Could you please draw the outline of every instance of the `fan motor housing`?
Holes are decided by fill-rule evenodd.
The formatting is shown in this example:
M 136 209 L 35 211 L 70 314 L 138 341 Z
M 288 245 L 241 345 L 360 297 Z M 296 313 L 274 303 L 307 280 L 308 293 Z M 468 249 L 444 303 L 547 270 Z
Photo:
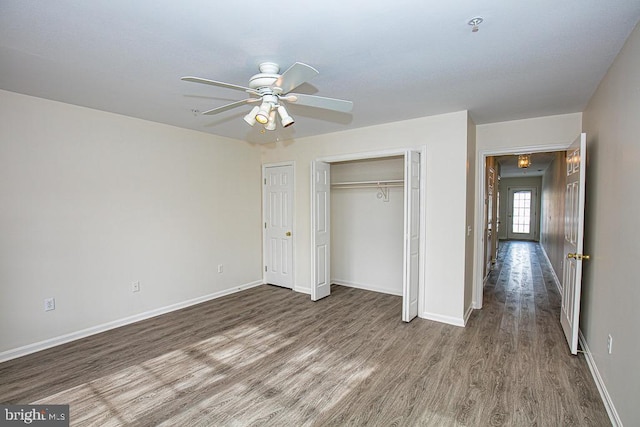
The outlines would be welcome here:
M 273 85 L 277 80 L 281 76 L 278 74 L 264 73 L 260 73 L 251 77 L 249 81 L 249 88 L 256 89 L 264 87 L 269 87 Z
M 273 86 L 281 75 L 277 73 L 279 73 L 280 68 L 278 64 L 273 62 L 264 62 L 259 65 L 260 73 L 255 75 L 250 78 L 249 83 L 249 88 L 255 89 Z

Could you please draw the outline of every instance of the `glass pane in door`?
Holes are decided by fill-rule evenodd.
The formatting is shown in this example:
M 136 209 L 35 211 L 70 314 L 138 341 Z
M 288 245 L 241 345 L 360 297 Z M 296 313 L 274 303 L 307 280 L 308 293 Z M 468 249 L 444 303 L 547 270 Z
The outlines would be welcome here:
M 530 233 L 531 209 L 531 202 L 532 192 L 528 189 L 523 191 L 515 191 L 513 197 L 513 209 L 512 216 L 513 218 L 512 233 L 522 233 L 526 234 Z

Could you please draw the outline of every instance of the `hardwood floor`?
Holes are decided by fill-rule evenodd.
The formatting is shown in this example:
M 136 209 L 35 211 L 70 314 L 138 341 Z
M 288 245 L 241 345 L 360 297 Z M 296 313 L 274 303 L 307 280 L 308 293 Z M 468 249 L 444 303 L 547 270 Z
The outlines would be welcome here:
M 498 261 L 485 288 L 484 309 L 475 311 L 465 329 L 420 319 L 404 324 L 401 320 L 401 298 L 334 285 L 331 296 L 315 303 L 306 295 L 266 285 L 0 364 L 0 402 L 70 404 L 72 426 L 237 426 L 254 425 L 287 426 L 375 425 L 418 426 L 602 426 L 611 425 L 583 356 L 570 356 L 559 322 L 559 297 L 548 265 L 537 244 L 521 242 L 502 244 Z

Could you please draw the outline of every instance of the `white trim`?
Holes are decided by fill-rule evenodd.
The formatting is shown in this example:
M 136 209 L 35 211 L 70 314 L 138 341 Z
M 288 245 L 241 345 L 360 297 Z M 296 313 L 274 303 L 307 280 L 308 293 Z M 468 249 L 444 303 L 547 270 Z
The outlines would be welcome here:
M 420 147 L 420 174 L 420 232 L 421 236 L 419 244 L 420 260 L 419 282 L 418 301 L 418 313 L 426 312 L 427 302 L 426 288 L 427 244 L 427 221 L 426 217 L 427 195 L 427 145 Z
M 465 323 L 464 318 L 449 316 L 442 315 L 434 313 L 426 312 L 422 312 L 419 318 L 435 321 L 442 323 L 449 324 L 455 326 L 464 327 Z
M 265 182 L 266 176 L 266 169 L 271 167 L 292 166 L 292 186 L 293 190 L 292 199 L 292 210 L 291 214 L 292 222 L 292 265 L 291 274 L 292 286 L 290 289 L 295 290 L 296 252 L 296 242 L 297 236 L 295 211 L 296 191 L 296 170 L 295 161 L 285 161 L 287 162 L 266 163 L 262 165 L 262 174 L 261 179 L 262 193 L 262 222 L 260 227 L 262 236 L 262 265 L 261 267 L 263 283 L 266 283 L 266 278 L 264 268 L 267 264 L 266 255 L 267 257 L 267 248 L 266 235 L 264 225 L 266 222 L 266 186 Z
M 295 286 L 293 290 L 296 292 L 303 293 L 309 295 L 311 295 L 311 289 L 310 287 L 296 286 Z
M 315 161 L 321 161 L 327 163 L 333 163 L 345 161 L 373 159 L 377 158 L 406 156 L 408 151 L 416 151 L 420 152 L 420 226 L 420 258 L 419 281 L 418 304 L 418 317 L 430 319 L 430 317 L 425 317 L 420 313 L 425 313 L 427 295 L 425 286 L 426 268 L 427 237 L 426 232 L 426 203 L 427 179 L 427 149 L 426 145 L 418 145 L 418 146 L 367 152 L 361 152 L 315 158 L 311 163 Z M 310 189 L 310 194 L 314 194 L 314 182 L 311 178 Z M 313 209 L 311 209 L 311 216 L 310 221 L 313 225 Z M 313 258 L 314 249 L 312 241 L 311 253 Z M 313 282 L 313 270 L 311 273 L 311 282 Z M 446 319 L 443 323 L 450 323 Z M 460 322 L 457 318 L 455 321 Z
M 99 325 L 85 329 L 9 350 L 0 353 L 0 362 L 3 362 L 57 346 L 123 326 L 129 325 L 137 322 L 175 311 L 215 299 L 261 285 L 264 283 L 260 280 L 185 301 L 156 309 Z
M 348 161 L 369 159 L 400 156 L 404 157 L 408 151 L 422 151 L 423 147 L 416 147 L 414 148 L 407 148 L 375 151 L 369 152 L 361 152 L 346 154 L 323 157 L 315 158 L 314 161 L 319 161 L 327 163 L 332 163 Z
M 618 413 L 615 408 L 613 401 L 599 372 L 592 354 L 587 344 L 587 342 L 581 330 L 579 330 L 579 342 L 584 352 L 586 361 L 596 385 L 608 415 L 613 427 L 622 427 L 623 425 Z
M 345 280 L 337 279 L 332 279 L 331 283 L 334 284 L 354 288 L 370 291 L 392 295 L 397 296 L 403 296 L 402 290 L 396 291 L 391 291 L 388 289 L 378 287 L 360 283 Z
M 484 249 L 481 249 L 484 242 L 484 205 L 485 189 L 486 157 L 525 152 L 531 153 L 546 152 L 565 151 L 572 144 L 571 143 L 550 144 L 516 147 L 495 149 L 479 150 L 476 156 L 476 200 L 475 213 L 476 231 L 474 247 L 475 252 L 474 273 L 472 303 L 473 307 L 478 309 L 482 308 L 483 302 L 483 265 Z
M 464 326 L 466 326 L 472 313 L 474 309 L 473 305 L 470 305 L 466 311 L 463 319 L 464 323 Z
M 558 277 L 557 276 L 549 257 L 543 245 L 540 242 L 540 246 L 545 257 L 547 262 L 551 268 L 551 272 L 553 276 L 556 287 L 559 293 L 562 294 L 562 285 Z

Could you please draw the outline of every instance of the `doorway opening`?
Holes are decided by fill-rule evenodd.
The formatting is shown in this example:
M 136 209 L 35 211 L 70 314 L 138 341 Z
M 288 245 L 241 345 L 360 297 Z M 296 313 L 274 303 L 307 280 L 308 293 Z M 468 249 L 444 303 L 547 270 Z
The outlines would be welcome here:
M 566 143 L 557 145 L 529 146 L 507 149 L 479 151 L 478 155 L 476 187 L 476 245 L 475 276 L 473 292 L 473 308 L 478 309 L 482 308 L 484 283 L 499 248 L 499 241 L 507 239 L 538 240 L 540 236 L 540 206 L 541 202 L 540 191 L 536 191 L 542 185 L 532 182 L 536 177 L 540 180 L 545 171 L 540 160 L 536 165 L 536 156 L 543 156 L 546 163 L 550 163 L 551 158 L 565 154 L 567 147 Z M 528 153 L 532 155 L 532 166 L 527 170 L 517 169 L 517 154 Z M 508 165 L 511 173 L 505 174 L 504 160 L 512 159 L 512 165 Z M 495 175 L 491 181 L 493 185 L 490 190 L 487 176 L 492 168 Z M 509 193 L 518 193 L 517 203 L 513 203 Z M 493 216 L 487 211 L 489 206 L 493 206 Z M 518 183 L 517 179 L 526 179 L 525 183 Z M 515 229 L 513 222 L 514 212 L 516 214 Z M 529 194 L 519 192 L 532 191 L 529 199 Z M 529 213 L 529 220 L 524 219 Z M 527 202 L 531 203 L 527 210 Z M 488 200 L 491 195 L 492 201 Z

